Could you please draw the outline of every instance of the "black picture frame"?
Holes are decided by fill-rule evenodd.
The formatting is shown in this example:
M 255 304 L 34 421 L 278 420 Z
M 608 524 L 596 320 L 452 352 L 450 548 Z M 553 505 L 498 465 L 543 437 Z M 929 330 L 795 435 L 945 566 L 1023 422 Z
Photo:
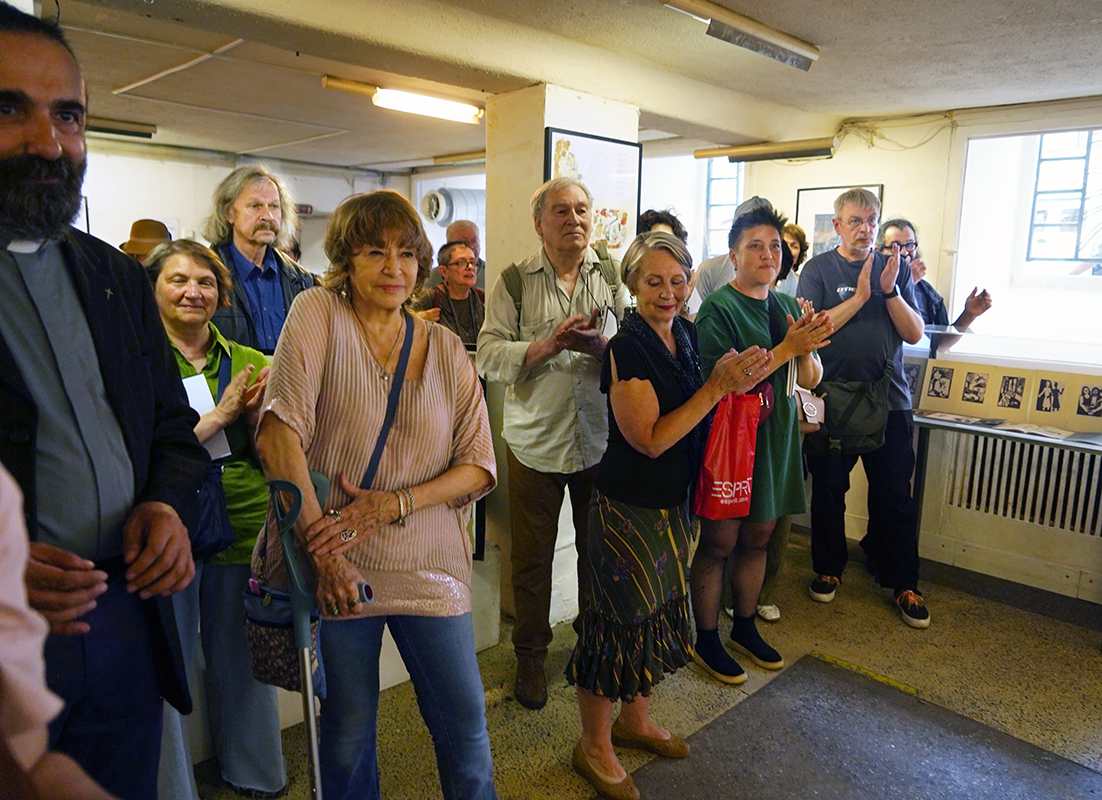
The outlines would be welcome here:
M 634 238 L 640 209 L 642 146 L 638 143 L 553 127 L 545 127 L 544 181 L 565 176 L 573 177 L 584 183 L 593 196 L 593 228 L 591 243 L 605 239 L 611 253 L 618 258 Z

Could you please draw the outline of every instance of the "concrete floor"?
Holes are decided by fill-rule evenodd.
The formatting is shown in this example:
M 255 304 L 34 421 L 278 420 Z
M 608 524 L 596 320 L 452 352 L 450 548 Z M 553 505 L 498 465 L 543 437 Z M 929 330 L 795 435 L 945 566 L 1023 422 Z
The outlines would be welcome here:
M 794 532 L 779 603 L 783 617 L 777 624 L 759 624 L 763 634 L 791 663 L 808 652 L 892 682 L 929 701 L 1102 773 L 1102 656 L 1098 631 L 934 584 L 921 584 L 933 617 L 931 627 L 923 632 L 903 626 L 886 593 L 875 586 L 859 562 L 850 564 L 834 603 L 823 605 L 808 600 L 805 586 L 811 576 L 808 538 Z M 501 644 L 480 654 L 499 797 L 520 800 L 591 798 L 594 792 L 571 771 L 568 758 L 579 733 L 575 695 L 561 675 L 575 637 L 568 624 L 558 625 L 548 661 L 551 700 L 539 713 L 525 710 L 510 696 L 514 664 L 505 626 Z M 406 799 L 440 797 L 431 742 L 417 711 L 409 683 L 387 690 L 380 704 L 379 749 L 384 797 Z M 723 686 L 690 666 L 667 678 L 655 693 L 653 715 L 670 729 L 682 735 L 692 734 L 775 677 L 743 661 L 750 679 L 740 687 Z M 288 798 L 308 798 L 300 725 L 285 732 L 285 751 L 292 780 Z M 210 762 L 197 767 L 203 799 L 236 797 L 218 779 Z M 620 758 L 630 771 L 647 761 L 645 754 L 624 750 Z M 729 620 L 721 620 L 720 633 L 725 636 Z

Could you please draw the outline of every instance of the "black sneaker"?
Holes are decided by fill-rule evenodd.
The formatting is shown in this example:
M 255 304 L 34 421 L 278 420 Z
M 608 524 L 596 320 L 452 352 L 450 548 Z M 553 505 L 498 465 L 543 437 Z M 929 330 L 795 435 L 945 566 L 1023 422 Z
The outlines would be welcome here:
M 930 623 L 930 615 L 923 598 L 916 590 L 905 590 L 896 595 L 894 602 L 900 613 L 903 621 L 910 627 L 921 629 L 927 628 Z
M 698 632 L 698 640 L 693 652 L 694 661 L 710 674 L 723 683 L 734 685 L 743 683 L 748 679 L 745 671 L 727 652 L 720 641 L 716 631 Z
M 838 577 L 827 575 L 819 575 L 811 581 L 808 587 L 809 596 L 814 600 L 818 602 L 825 603 L 831 602 L 834 598 L 836 590 L 841 581 Z

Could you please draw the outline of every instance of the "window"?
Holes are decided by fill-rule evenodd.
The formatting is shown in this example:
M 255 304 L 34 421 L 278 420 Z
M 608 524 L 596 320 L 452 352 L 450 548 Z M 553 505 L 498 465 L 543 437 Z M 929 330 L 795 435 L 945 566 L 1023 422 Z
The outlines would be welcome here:
M 952 290 L 945 297 L 951 319 L 958 314 L 973 287 L 986 288 L 993 297 L 994 307 L 973 324 L 972 331 L 983 336 L 966 337 L 952 349 L 956 352 L 1095 365 L 1102 363 L 1102 327 L 1096 323 L 1102 294 L 1102 128 L 1066 131 L 968 137 L 966 146 L 964 183 L 956 250 L 946 249 L 952 260 Z
M 1102 259 L 1102 130 L 1057 132 L 1040 135 L 1027 257 L 1026 261 L 1081 261 Z
M 706 190 L 706 212 L 704 258 L 709 258 L 728 252 L 728 236 L 732 224 L 734 212 L 742 200 L 742 189 L 743 167 L 742 163 L 731 163 L 725 158 L 708 159 Z

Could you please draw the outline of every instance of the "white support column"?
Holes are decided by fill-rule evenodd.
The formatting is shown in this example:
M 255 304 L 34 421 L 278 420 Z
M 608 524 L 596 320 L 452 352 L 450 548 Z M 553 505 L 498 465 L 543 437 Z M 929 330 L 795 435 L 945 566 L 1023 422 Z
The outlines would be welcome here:
M 486 265 L 486 284 L 488 291 L 504 267 L 532 255 L 540 245 L 534 230 L 530 209 L 531 196 L 544 180 L 544 147 L 546 126 L 634 142 L 638 141 L 638 107 L 546 84 L 542 84 L 487 99 L 486 223 L 485 239 L 494 259 Z M 508 480 L 504 444 L 500 437 L 505 387 L 491 383 L 488 391 L 491 425 L 495 433 L 495 448 L 498 458 L 499 486 L 487 504 L 487 537 L 500 546 L 502 607 L 511 613 L 513 606 L 510 566 L 511 541 L 508 502 Z M 560 532 L 553 576 L 551 619 L 555 622 L 570 618 L 577 613 L 576 561 L 573 530 L 567 501 L 560 517 Z

